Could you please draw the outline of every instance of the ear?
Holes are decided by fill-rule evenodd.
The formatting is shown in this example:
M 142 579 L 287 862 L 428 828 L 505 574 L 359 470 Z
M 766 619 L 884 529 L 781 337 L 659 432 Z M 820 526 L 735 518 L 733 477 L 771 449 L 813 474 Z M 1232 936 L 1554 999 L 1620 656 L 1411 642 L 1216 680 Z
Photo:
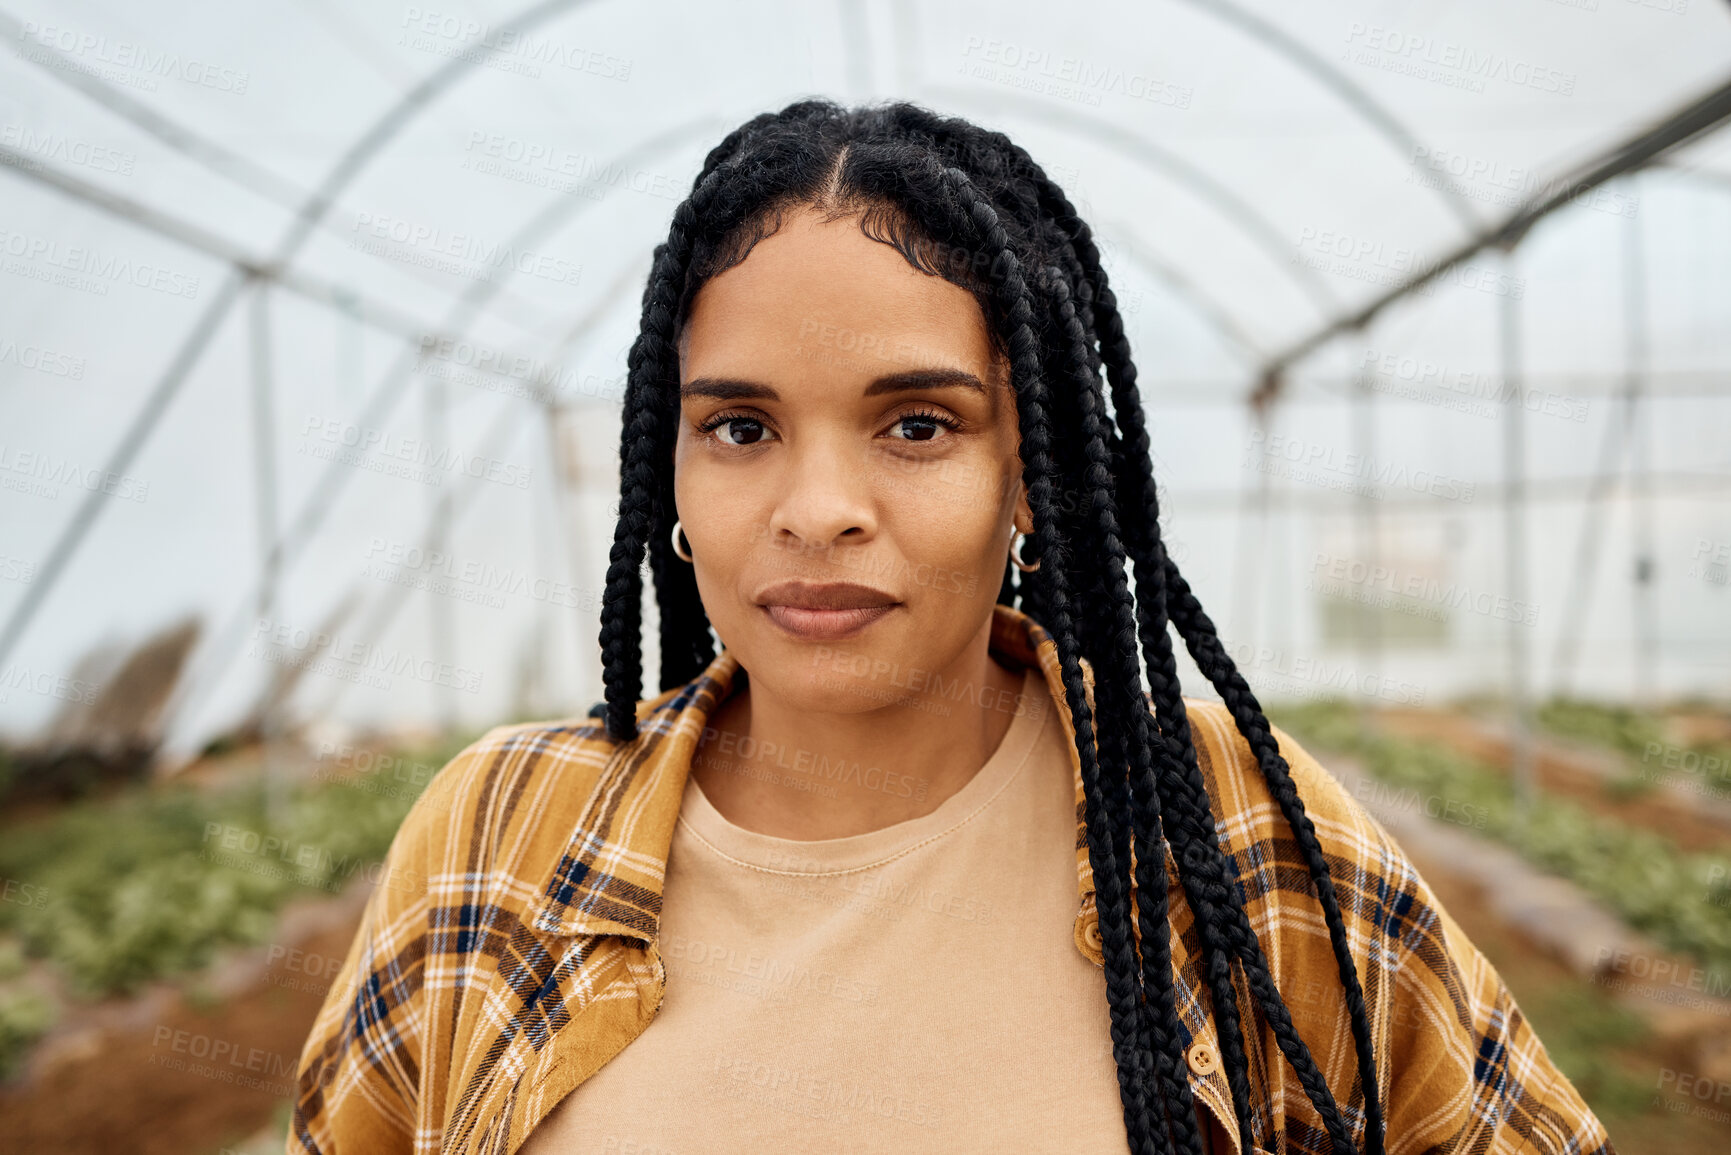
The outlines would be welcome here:
M 1019 475 L 1015 482 L 1016 499 L 1013 517 L 1013 524 L 1016 530 L 1024 535 L 1031 534 L 1034 527 L 1031 507 L 1029 503 L 1024 481 Z

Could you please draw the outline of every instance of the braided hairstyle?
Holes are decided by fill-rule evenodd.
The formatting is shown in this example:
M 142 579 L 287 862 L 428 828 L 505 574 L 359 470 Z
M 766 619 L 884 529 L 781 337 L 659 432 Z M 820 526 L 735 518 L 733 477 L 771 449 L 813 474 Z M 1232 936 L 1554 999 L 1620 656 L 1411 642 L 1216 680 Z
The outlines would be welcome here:
M 698 676 L 716 653 L 692 568 L 672 553 L 674 454 L 678 412 L 678 335 L 697 290 L 779 227 L 782 212 L 809 205 L 836 219 L 857 215 L 865 234 L 897 248 L 917 268 L 970 290 L 988 319 L 994 350 L 1011 365 L 1037 573 L 1005 569 L 998 599 L 1037 620 L 1055 640 L 1080 763 L 1115 1057 L 1130 1149 L 1138 1155 L 1202 1151 L 1182 1049 L 1187 1038 L 1175 1002 L 1165 866 L 1168 848 L 1195 924 L 1203 976 L 1244 1151 L 1266 1137 L 1251 1108 L 1245 1017 L 1261 1015 L 1325 1129 L 1303 1145 L 1383 1155 L 1384 1125 L 1369 1021 L 1329 865 L 1263 711 L 1162 542 L 1147 428 L 1126 330 L 1089 228 L 1056 183 L 1007 136 L 903 102 L 848 108 L 813 98 L 750 119 L 711 150 L 655 256 L 643 297 L 640 332 L 629 353 L 621 446 L 621 498 L 601 617 L 605 729 L 615 741 L 634 738 L 641 679 L 642 564 L 647 549 L 661 620 L 661 688 L 670 689 Z M 1343 1110 L 1296 1030 L 1245 910 L 1240 873 L 1210 807 L 1177 677 L 1173 629 L 1223 700 L 1253 753 L 1302 853 L 1329 930 L 1355 1043 L 1356 1077 Z M 1096 676 L 1092 707 L 1085 688 L 1084 658 Z

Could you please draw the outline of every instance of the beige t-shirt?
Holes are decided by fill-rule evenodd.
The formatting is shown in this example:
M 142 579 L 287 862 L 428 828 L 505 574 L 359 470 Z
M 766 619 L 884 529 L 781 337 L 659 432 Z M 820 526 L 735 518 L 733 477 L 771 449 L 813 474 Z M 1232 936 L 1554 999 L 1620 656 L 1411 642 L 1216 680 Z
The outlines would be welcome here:
M 661 928 L 667 982 L 663 1005 L 643 1033 L 555 1108 L 522 1147 L 523 1155 L 694 1155 L 723 1152 L 959 1152 L 1001 1150 L 1089 1155 L 1127 1150 L 1102 972 L 1077 950 L 1074 780 L 1064 733 L 1039 669 L 1028 669 L 1017 714 L 998 748 L 967 785 L 925 816 L 857 836 L 815 841 L 789 840 L 746 830 L 724 819 L 690 778 L 669 855 Z

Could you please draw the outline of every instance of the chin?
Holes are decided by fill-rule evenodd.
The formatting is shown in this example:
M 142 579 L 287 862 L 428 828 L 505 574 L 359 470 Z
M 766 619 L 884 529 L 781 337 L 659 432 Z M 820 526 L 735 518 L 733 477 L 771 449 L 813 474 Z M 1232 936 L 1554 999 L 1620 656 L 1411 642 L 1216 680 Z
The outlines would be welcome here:
M 765 687 L 794 709 L 826 714 L 858 714 L 919 700 L 918 690 L 932 665 L 901 634 L 876 638 L 871 627 L 851 636 L 834 640 L 803 640 L 791 638 L 772 624 L 754 639 L 753 653 L 759 657 L 757 663 L 742 659 L 741 664 L 751 672 L 752 685 Z
M 908 702 L 913 696 L 905 685 L 899 685 L 887 676 L 875 678 L 835 673 L 826 669 L 812 672 L 802 682 L 802 691 L 810 700 L 809 709 L 838 714 L 868 713 Z

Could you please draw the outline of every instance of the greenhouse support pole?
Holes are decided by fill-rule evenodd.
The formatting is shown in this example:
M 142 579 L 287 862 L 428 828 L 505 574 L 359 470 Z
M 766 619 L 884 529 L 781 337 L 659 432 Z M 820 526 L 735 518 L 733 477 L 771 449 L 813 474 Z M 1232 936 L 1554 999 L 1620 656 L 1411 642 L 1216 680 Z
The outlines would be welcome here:
M 458 470 L 451 488 L 432 509 L 420 533 L 408 541 L 409 555 L 426 557 L 439 548 L 438 542 L 449 540 L 454 522 L 477 498 L 484 478 L 465 470 Z M 370 647 L 380 646 L 397 613 L 410 602 L 407 597 L 397 595 L 394 587 L 380 589 L 371 596 L 371 607 L 367 616 L 351 633 Z M 514 419 L 521 419 L 522 411 L 508 405 L 501 409 L 481 440 L 480 459 L 489 460 L 499 456 L 510 442 Z M 331 679 L 331 691 L 310 713 L 316 717 L 333 717 L 338 701 L 356 683 L 346 678 Z M 351 583 L 351 596 L 358 596 L 366 577 L 363 573 Z M 456 687 L 449 686 L 451 699 L 455 699 Z M 441 728 L 447 735 L 455 726 Z M 335 636 L 335 628 L 324 631 Z M 476 693 L 481 680 L 476 678 Z
M 1367 586 L 1356 600 L 1349 600 L 1347 604 L 1355 624 L 1354 637 L 1361 667 L 1358 676 L 1360 687 L 1372 681 L 1380 690 L 1382 665 L 1382 617 L 1374 603 L 1374 591 Z M 1369 582 L 1380 566 L 1380 548 L 1376 490 L 1369 482 L 1360 482 L 1354 491 L 1354 547 Z M 1353 449 L 1367 474 L 1374 477 L 1376 468 L 1370 462 L 1376 443 L 1375 428 L 1374 392 L 1370 374 L 1361 369 L 1352 379 L 1351 407 Z M 1375 702 L 1365 702 L 1361 694 L 1359 714 L 1362 729 L 1374 727 Z
M 1516 240 L 1502 249 L 1503 280 L 1508 291 L 1499 296 L 1500 351 L 1504 389 L 1504 512 L 1506 583 L 1511 604 L 1524 605 L 1529 602 L 1528 590 L 1524 424 L 1524 390 L 1521 371 L 1520 320 L 1517 294 L 1522 286 L 1515 254 Z M 1517 820 L 1523 826 L 1532 818 L 1535 789 L 1532 723 L 1527 626 L 1512 614 L 1507 624 L 1507 648 L 1511 718 L 1511 769 L 1516 796 Z
M 1574 677 L 1598 568 L 1605 521 L 1605 503 L 1616 483 L 1625 441 L 1628 435 L 1630 398 L 1624 389 L 1621 401 L 1626 414 L 1622 420 L 1614 413 L 1607 416 L 1597 466 L 1590 480 L 1582 505 L 1581 527 L 1569 576 L 1570 588 L 1558 620 L 1558 637 L 1553 661 L 1552 692 L 1560 697 L 1571 697 L 1574 691 Z
M 248 307 L 248 336 L 251 376 L 251 419 L 255 473 L 255 501 L 260 573 L 256 611 L 259 621 L 272 617 L 279 567 L 276 431 L 272 373 L 273 359 L 270 324 L 269 280 L 261 276 L 251 277 Z M 277 830 L 287 822 L 287 801 L 281 761 L 274 755 L 282 704 L 273 693 L 262 701 L 258 719 L 267 824 Z
M 255 501 L 260 569 L 261 573 L 256 606 L 260 617 L 269 616 L 274 602 L 279 566 L 277 469 L 275 452 L 276 438 L 270 321 L 269 279 L 254 276 L 251 283 L 251 298 L 249 302 L 249 340 L 251 356 L 251 417 L 255 470 Z
M 434 447 L 433 452 L 451 455 L 459 461 L 463 457 L 452 450 L 448 416 L 449 404 L 443 377 L 436 373 L 428 373 L 423 394 L 423 429 L 428 445 Z M 442 669 L 460 664 L 455 658 L 454 604 L 450 596 L 428 588 L 429 635 L 434 667 Z M 442 484 L 429 491 L 431 509 L 428 557 L 450 557 L 452 511 L 450 490 Z M 434 679 L 431 686 L 434 713 L 441 736 L 448 736 L 456 729 L 457 691 L 450 682 Z
M 1606 519 L 1604 505 L 1618 481 L 1622 455 L 1627 447 L 1631 455 L 1630 506 L 1634 593 L 1633 613 L 1635 652 L 1632 668 L 1635 700 L 1640 700 L 1649 681 L 1642 668 L 1643 640 L 1654 636 L 1655 614 L 1650 586 L 1643 581 L 1643 556 L 1651 557 L 1651 479 L 1643 442 L 1637 436 L 1645 406 L 1641 404 L 1648 377 L 1643 236 L 1632 212 L 1622 233 L 1624 294 L 1625 364 L 1615 410 L 1607 415 L 1598 464 L 1585 497 L 1569 596 L 1563 605 L 1553 672 L 1553 692 L 1564 698 L 1573 695 L 1575 670 L 1599 564 Z M 1621 177 L 1627 203 L 1639 207 L 1638 172 Z
M 551 467 L 550 474 L 558 535 L 563 540 L 572 588 L 581 589 L 590 570 L 586 563 L 586 544 L 589 540 L 582 508 L 584 463 L 579 435 L 566 436 L 568 411 L 563 402 L 553 398 L 544 405 L 544 424 Z M 589 666 L 581 660 L 599 643 L 589 631 L 587 617 L 573 614 L 571 618 L 576 635 L 573 654 L 577 667 L 577 700 L 592 701 L 601 696 L 601 687 L 591 684 L 588 675 Z
M 1650 455 L 1654 406 L 1643 404 L 1649 356 L 1648 310 L 1643 230 L 1638 215 L 1630 214 L 1624 229 L 1624 299 L 1627 341 L 1626 419 L 1629 442 L 1630 525 L 1632 558 L 1633 700 L 1640 707 L 1653 707 L 1657 694 L 1657 608 L 1655 590 L 1656 571 Z M 1639 207 L 1637 176 L 1627 178 L 1630 204 Z
M 1253 649 L 1260 643 L 1261 604 L 1270 578 L 1272 562 L 1268 552 L 1268 524 L 1271 463 L 1267 453 L 1268 437 L 1272 422 L 1272 406 L 1255 403 L 1245 407 L 1250 444 L 1243 465 L 1255 471 L 1256 477 L 1239 493 L 1236 511 L 1238 530 L 1233 562 L 1232 636 Z

